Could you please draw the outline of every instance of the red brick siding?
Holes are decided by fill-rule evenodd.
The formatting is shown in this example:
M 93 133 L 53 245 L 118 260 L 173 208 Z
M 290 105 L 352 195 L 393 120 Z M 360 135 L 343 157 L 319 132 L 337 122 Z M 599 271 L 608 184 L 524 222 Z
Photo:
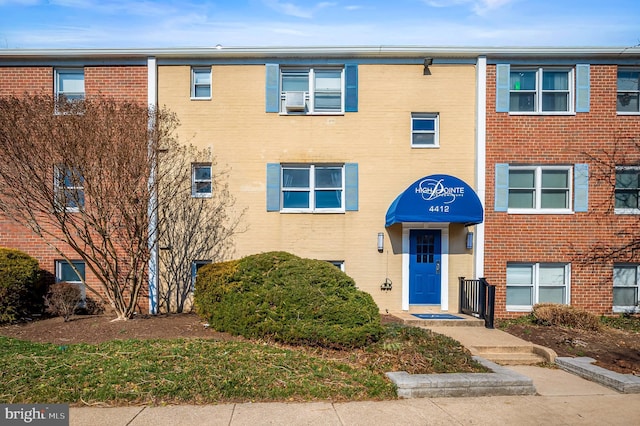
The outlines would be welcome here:
M 121 100 L 129 100 L 147 104 L 147 66 L 117 66 L 106 65 L 104 66 L 85 66 L 85 89 L 87 96 L 99 94 Z M 35 234 L 10 220 L 0 216 L 0 246 L 17 249 L 25 252 L 38 260 L 41 268 L 47 275 L 49 282 L 53 282 L 55 275 L 55 261 L 61 259 L 56 251 Z M 54 67 L 45 67 L 0 67 L 0 96 L 14 95 L 18 96 L 25 93 L 37 93 L 54 94 Z M 147 287 L 145 284 L 139 303 L 141 312 L 148 312 Z M 86 272 L 87 283 L 96 289 L 100 289 L 100 285 L 87 267 Z M 57 246 L 72 259 L 79 259 L 67 245 L 61 244 Z
M 618 116 L 616 112 L 616 91 L 617 69 L 615 65 L 591 65 L 591 101 L 590 112 L 567 116 L 529 116 L 495 112 L 495 65 L 489 65 L 487 72 L 487 189 L 485 231 L 486 235 L 485 258 L 485 275 L 491 284 L 496 284 L 496 314 L 500 317 L 514 317 L 522 314 L 506 311 L 506 262 L 571 262 L 571 305 L 587 309 L 598 314 L 612 313 L 612 263 L 583 267 L 577 262 L 576 253 L 587 251 L 593 244 L 618 242 L 621 237 L 616 235 L 617 229 L 638 224 L 638 217 L 631 215 L 615 215 L 609 210 L 612 206 L 611 189 L 597 183 L 594 178 L 594 165 L 590 164 L 589 195 L 589 212 L 569 215 L 517 215 L 494 211 L 495 163 L 552 164 L 589 163 L 584 153 L 599 154 L 604 149 L 612 151 L 614 144 L 627 152 L 627 162 L 640 162 L 640 153 L 628 139 L 640 135 L 640 116 Z

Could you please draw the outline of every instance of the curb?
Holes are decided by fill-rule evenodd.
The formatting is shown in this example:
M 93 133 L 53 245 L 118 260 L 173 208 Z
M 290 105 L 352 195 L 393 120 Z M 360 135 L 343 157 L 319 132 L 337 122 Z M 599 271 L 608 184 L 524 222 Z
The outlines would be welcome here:
M 589 357 L 557 357 L 555 361 L 560 368 L 566 371 L 577 375 L 588 380 L 595 382 L 613 389 L 621 393 L 627 394 L 640 393 L 640 377 L 630 374 L 623 374 L 608 370 L 593 364 L 596 360 Z
M 403 371 L 386 373 L 387 377 L 397 386 L 398 397 L 403 398 L 438 397 L 498 396 L 511 395 L 535 395 L 536 391 L 532 379 L 480 357 L 474 355 L 473 359 L 494 372 L 490 373 L 466 373 L 432 374 L 410 374 Z

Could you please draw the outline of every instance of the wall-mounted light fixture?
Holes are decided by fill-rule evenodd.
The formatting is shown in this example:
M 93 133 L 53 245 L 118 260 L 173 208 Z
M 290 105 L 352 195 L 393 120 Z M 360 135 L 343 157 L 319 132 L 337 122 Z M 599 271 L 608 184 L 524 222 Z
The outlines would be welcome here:
M 377 237 L 377 248 L 380 253 L 382 253 L 384 249 L 384 233 L 380 232 Z
M 468 232 L 466 236 L 466 248 L 468 249 L 472 249 L 473 247 L 474 233 L 472 232 Z
M 431 66 L 433 62 L 433 58 L 429 57 L 428 57 L 424 59 L 424 66 L 423 75 L 431 75 L 431 73 L 429 67 L 430 66 Z

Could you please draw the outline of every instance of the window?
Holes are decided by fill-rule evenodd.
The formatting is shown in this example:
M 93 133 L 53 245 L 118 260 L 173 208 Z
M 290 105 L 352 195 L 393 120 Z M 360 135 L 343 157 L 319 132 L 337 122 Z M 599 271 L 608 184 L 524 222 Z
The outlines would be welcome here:
M 209 67 L 204 68 L 198 67 L 192 68 L 191 83 L 191 99 L 211 99 L 211 68 Z
M 510 75 L 510 111 L 515 112 L 549 113 L 554 112 L 569 112 L 573 110 L 572 99 L 573 74 L 571 70 L 563 69 L 533 68 L 531 69 L 512 69 Z
M 84 207 L 85 202 L 84 195 L 84 179 L 81 174 L 77 169 L 67 167 L 63 165 L 55 166 L 54 186 L 54 190 L 57 204 L 62 208 L 70 212 L 77 212 Z
M 509 211 L 514 210 L 570 210 L 571 190 L 571 168 L 556 166 L 542 167 L 512 166 L 509 169 L 509 184 L 508 203 Z
M 330 260 L 326 262 L 328 262 L 330 263 L 343 272 L 344 272 L 344 261 L 340 260 Z
M 212 196 L 212 164 L 192 164 L 192 197 L 203 198 Z
M 616 264 L 613 270 L 613 312 L 640 312 L 639 284 L 640 270 L 640 265 L 636 264 Z
M 74 260 L 70 263 L 65 260 L 55 260 L 55 282 L 65 282 L 77 285 L 81 291 L 82 300 L 85 301 L 86 293 L 84 284 L 85 276 L 85 265 L 84 261 Z
M 568 304 L 570 299 L 569 293 L 570 269 L 569 264 L 545 263 L 507 263 L 507 277 L 506 304 L 507 310 L 516 311 L 530 311 L 535 303 L 547 303 Z
M 411 127 L 412 131 L 411 142 L 411 146 L 416 148 L 425 147 L 437 147 L 439 144 L 439 119 L 438 114 L 432 113 L 412 113 L 411 120 Z
M 303 114 L 340 113 L 344 111 L 342 94 L 344 85 L 342 68 L 293 68 L 281 70 L 281 112 L 289 114 Z
M 621 167 L 616 167 L 615 201 L 615 212 L 619 214 L 622 213 L 640 213 L 640 167 Z
M 84 73 L 84 69 L 80 68 L 72 68 L 68 69 L 56 69 L 55 91 L 57 102 L 71 102 L 84 100 L 85 96 Z
M 339 165 L 288 165 L 282 167 L 282 210 L 299 211 L 344 211 L 344 191 L 343 166 Z
M 193 260 L 192 263 L 191 269 L 192 291 L 196 288 L 195 287 L 198 271 L 201 269 L 200 268 L 208 264 L 212 264 L 211 260 Z
M 621 113 L 640 113 L 640 103 L 639 99 L 640 91 L 640 70 L 631 70 L 619 69 L 617 75 L 617 111 Z

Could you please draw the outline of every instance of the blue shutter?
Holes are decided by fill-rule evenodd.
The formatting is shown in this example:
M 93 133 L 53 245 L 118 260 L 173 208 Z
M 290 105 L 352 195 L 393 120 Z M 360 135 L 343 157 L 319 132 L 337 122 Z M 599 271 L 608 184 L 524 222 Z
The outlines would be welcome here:
M 344 169 L 345 167 L 345 211 L 358 211 L 358 163 L 346 163 Z
M 497 163 L 495 166 L 495 180 L 494 211 L 506 212 L 508 210 L 509 188 L 509 164 L 503 163 Z
M 345 112 L 358 112 L 358 64 L 345 64 Z
M 279 68 L 279 64 L 265 64 L 266 72 L 266 112 L 268 113 L 279 112 L 280 107 Z
M 266 173 L 266 197 L 267 211 L 280 211 L 280 174 L 281 168 L 279 163 L 268 163 Z
M 510 104 L 510 64 L 496 64 L 496 112 L 509 112 Z
M 574 164 L 574 212 L 588 212 L 588 201 L 589 179 L 588 164 Z
M 576 64 L 576 112 L 590 112 L 590 64 Z

